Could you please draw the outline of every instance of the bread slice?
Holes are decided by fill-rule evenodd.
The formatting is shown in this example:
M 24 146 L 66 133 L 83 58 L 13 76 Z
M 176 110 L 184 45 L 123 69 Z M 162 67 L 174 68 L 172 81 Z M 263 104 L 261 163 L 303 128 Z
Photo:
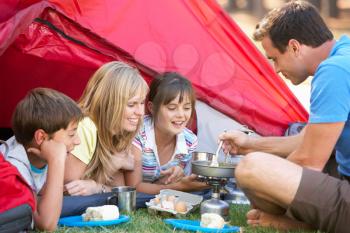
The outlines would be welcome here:
M 89 207 L 87 208 L 85 212 L 82 216 L 84 221 L 94 221 L 111 220 L 118 219 L 119 217 L 119 210 L 117 206 L 113 205 L 103 205 L 105 206 Z

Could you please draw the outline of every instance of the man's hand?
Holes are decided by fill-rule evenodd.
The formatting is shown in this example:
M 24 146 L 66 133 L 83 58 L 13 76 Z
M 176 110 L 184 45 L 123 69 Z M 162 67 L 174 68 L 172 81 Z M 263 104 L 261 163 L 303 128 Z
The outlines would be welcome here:
M 184 178 L 184 171 L 182 167 L 178 166 L 174 166 L 166 170 L 160 172 L 161 176 L 165 176 L 161 179 L 164 180 L 164 184 L 166 184 L 173 183 L 179 181 L 183 176 Z
M 225 132 L 219 135 L 219 140 L 223 140 L 223 145 L 222 147 L 225 154 L 229 153 L 233 155 L 238 154 L 244 154 L 248 153 L 250 148 L 248 146 L 249 136 L 243 132 L 242 132 L 238 130 L 232 130 L 234 131 Z
M 90 195 L 98 193 L 100 193 L 101 189 L 101 185 L 97 184 L 94 180 L 75 180 L 70 182 L 65 185 L 65 188 L 69 195 L 73 196 L 84 195 L 82 196 Z
M 66 146 L 62 143 L 52 140 L 44 140 L 41 145 L 39 149 L 37 148 L 31 147 L 27 149 L 27 152 L 32 153 L 39 157 L 43 159 L 49 163 L 52 161 L 56 161 L 58 160 L 65 161 L 65 160 L 67 156 L 67 150 Z

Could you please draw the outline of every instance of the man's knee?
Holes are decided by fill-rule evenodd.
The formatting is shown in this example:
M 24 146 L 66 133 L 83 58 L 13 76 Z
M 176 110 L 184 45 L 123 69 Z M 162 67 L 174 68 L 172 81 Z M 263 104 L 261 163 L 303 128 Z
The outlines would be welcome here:
M 248 154 L 240 161 L 235 170 L 235 177 L 238 183 L 242 185 L 243 185 L 250 180 L 254 179 L 254 177 L 258 175 L 259 164 L 261 165 L 263 154 L 263 153 L 258 152 L 254 152 Z

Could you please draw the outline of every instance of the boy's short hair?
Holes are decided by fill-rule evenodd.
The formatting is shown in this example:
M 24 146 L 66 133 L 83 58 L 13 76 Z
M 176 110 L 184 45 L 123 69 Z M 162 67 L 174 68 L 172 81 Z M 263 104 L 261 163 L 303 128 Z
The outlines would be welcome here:
M 77 122 L 81 120 L 83 116 L 82 112 L 74 100 L 64 94 L 49 88 L 36 88 L 28 92 L 28 94 L 17 105 L 12 118 L 12 127 L 17 141 L 24 145 L 28 145 L 32 140 L 36 130 L 41 129 L 50 135 L 61 129 L 66 129 L 71 122 Z
M 319 14 L 317 9 L 311 4 L 305 1 L 290 1 L 281 7 L 271 10 L 257 25 L 252 38 L 257 41 L 261 41 L 264 37 L 268 36 L 271 40 L 275 48 L 276 48 L 282 53 L 284 53 L 290 39 L 296 39 L 302 44 L 313 47 L 314 48 L 319 46 L 328 41 L 333 39 L 333 35 Z

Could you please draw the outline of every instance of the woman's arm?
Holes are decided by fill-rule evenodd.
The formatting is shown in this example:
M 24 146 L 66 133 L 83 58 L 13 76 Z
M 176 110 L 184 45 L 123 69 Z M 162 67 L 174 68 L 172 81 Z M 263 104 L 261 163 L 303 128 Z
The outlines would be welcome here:
M 87 167 L 87 164 L 86 164 L 79 159 L 77 157 L 70 153 L 67 157 L 65 164 L 65 170 L 64 179 L 64 183 L 67 183 L 72 181 L 75 180 L 81 179 L 83 176 Z
M 136 187 L 142 183 L 143 174 L 142 171 L 142 153 L 140 149 L 133 145 L 132 144 L 131 152 L 134 158 L 134 170 L 125 172 L 125 181 L 126 185 Z
M 128 151 L 118 152 L 114 153 L 112 157 L 112 161 L 111 161 L 116 169 L 116 170 L 120 170 L 129 171 L 134 169 L 134 156 L 132 152 L 133 151 L 126 150 Z
M 81 180 L 84 174 L 87 167 L 87 165 L 75 156 L 73 154 L 69 154 L 66 160 L 65 169 L 64 181 L 65 185 L 65 189 L 69 195 L 89 195 L 105 191 L 109 191 L 110 188 L 98 183 L 93 180 Z

